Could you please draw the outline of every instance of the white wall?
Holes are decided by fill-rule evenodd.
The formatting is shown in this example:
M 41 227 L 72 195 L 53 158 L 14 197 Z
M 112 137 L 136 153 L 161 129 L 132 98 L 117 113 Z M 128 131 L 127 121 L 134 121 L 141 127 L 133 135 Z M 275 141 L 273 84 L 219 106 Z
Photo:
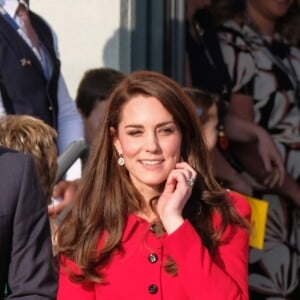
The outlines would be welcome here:
M 46 19 L 51 25 L 58 37 L 62 66 L 62 71 L 71 95 L 74 98 L 78 84 L 84 72 L 90 68 L 101 67 L 105 66 L 119 69 L 119 40 L 116 34 L 120 23 L 120 0 L 89 0 L 85 1 L 75 0 L 30 0 L 31 9 Z

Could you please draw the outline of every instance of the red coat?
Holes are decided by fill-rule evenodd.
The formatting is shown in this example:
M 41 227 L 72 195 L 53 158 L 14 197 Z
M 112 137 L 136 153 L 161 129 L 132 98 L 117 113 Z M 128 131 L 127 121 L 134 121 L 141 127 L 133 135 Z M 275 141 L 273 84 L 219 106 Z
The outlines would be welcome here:
M 194 300 L 198 299 L 215 300 L 248 300 L 247 270 L 249 237 L 249 233 L 243 228 L 232 226 L 228 227 L 222 238 L 223 242 L 216 250 L 212 258 L 194 228 L 187 220 L 172 234 L 157 238 L 149 228 L 149 223 L 134 215 L 130 215 L 122 238 L 123 254 L 116 253 L 111 262 L 104 270 L 106 285 L 94 284 L 77 284 L 70 281 L 64 269 L 65 264 L 75 270 L 77 269 L 74 263 L 62 257 L 61 262 L 57 300 L 97 300 L 148 300 L 156 299 L 171 300 Z M 241 215 L 249 218 L 250 212 L 250 207 L 244 198 L 238 194 L 230 192 L 230 196 L 234 205 Z M 172 276 L 164 271 L 162 266 L 168 255 L 175 260 L 178 270 L 178 276 Z M 217 214 L 214 218 L 215 227 L 219 223 L 220 218 Z

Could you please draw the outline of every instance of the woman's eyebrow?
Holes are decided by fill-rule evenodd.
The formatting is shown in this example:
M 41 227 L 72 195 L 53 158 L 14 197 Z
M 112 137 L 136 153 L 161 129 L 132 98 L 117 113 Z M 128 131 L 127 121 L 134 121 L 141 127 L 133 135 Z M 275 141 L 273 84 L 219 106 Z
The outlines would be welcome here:
M 176 123 L 172 120 L 168 121 L 166 121 L 164 122 L 159 123 L 154 127 L 160 127 L 171 124 L 175 124 Z M 135 124 L 129 124 L 124 127 L 126 128 L 143 128 L 144 126 L 145 125 Z

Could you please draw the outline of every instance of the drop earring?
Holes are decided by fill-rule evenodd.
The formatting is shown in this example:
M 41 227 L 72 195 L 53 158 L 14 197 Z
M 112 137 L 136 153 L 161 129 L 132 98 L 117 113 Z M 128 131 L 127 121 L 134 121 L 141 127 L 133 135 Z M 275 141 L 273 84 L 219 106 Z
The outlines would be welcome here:
M 121 167 L 122 166 L 125 164 L 125 161 L 122 154 L 119 155 L 118 163 Z

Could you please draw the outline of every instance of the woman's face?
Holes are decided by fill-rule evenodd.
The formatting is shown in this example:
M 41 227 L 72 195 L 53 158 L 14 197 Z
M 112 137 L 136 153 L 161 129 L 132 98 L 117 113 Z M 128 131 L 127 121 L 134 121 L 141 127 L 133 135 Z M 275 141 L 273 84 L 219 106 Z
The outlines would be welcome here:
M 261 15 L 268 18 L 275 19 L 282 17 L 288 12 L 288 10 L 294 1 L 295 0 L 247 0 L 248 5 L 250 5 Z
M 180 161 L 181 156 L 180 152 L 182 139 L 182 135 L 172 116 L 162 105 L 159 100 L 153 97 L 141 95 L 136 95 L 127 102 L 122 109 L 120 122 L 118 127 L 118 131 L 114 139 L 114 145 L 119 154 L 123 155 L 125 162 L 125 166 L 135 187 L 141 192 L 148 186 L 157 190 L 166 179 L 171 170 L 175 168 L 175 164 Z

